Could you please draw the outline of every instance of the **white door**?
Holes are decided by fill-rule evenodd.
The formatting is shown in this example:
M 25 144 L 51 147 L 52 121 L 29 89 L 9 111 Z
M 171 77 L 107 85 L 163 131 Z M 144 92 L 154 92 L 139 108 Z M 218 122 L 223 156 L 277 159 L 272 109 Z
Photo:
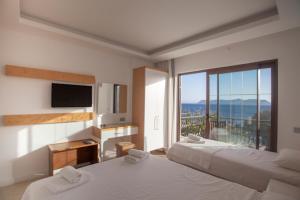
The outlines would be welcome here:
M 166 122 L 167 104 L 166 88 L 167 86 L 167 74 L 153 70 L 147 68 L 146 72 L 145 105 L 145 114 L 144 147 L 144 151 L 150 151 L 161 148 L 165 147 L 165 139 L 167 120 Z

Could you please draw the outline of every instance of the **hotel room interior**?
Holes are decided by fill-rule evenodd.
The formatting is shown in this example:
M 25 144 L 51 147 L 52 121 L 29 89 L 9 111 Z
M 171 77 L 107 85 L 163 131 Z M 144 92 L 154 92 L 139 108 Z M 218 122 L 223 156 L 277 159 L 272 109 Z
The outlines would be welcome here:
M 300 200 L 300 90 L 300 0 L 0 0 L 0 200 L 253 200 Z

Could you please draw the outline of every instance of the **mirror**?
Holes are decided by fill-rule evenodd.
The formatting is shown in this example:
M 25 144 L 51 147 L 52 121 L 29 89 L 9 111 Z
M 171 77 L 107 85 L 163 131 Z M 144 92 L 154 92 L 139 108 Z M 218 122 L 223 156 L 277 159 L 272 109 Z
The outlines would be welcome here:
M 126 113 L 127 111 L 127 85 L 117 84 L 105 83 L 103 83 L 99 85 L 98 90 L 98 113 L 101 114 L 122 113 Z

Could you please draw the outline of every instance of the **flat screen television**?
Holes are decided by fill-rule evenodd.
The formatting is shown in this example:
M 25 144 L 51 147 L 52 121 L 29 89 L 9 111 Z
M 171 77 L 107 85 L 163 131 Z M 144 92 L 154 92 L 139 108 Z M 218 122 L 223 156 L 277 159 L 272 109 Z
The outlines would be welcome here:
M 52 92 L 51 103 L 52 107 L 91 107 L 92 105 L 92 86 L 75 85 L 65 84 L 52 83 Z

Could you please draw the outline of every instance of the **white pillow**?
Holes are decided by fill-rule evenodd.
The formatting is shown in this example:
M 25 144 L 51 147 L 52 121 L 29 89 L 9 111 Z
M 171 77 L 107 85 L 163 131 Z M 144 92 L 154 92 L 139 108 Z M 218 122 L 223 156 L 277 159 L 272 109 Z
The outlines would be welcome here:
M 266 191 L 268 192 L 279 193 L 283 195 L 292 197 L 296 199 L 300 199 L 300 188 L 283 182 L 277 180 L 271 179 L 269 183 Z
M 277 157 L 274 161 L 277 164 L 282 167 L 298 171 L 300 171 L 300 151 L 295 150 L 291 149 L 282 149 Z

